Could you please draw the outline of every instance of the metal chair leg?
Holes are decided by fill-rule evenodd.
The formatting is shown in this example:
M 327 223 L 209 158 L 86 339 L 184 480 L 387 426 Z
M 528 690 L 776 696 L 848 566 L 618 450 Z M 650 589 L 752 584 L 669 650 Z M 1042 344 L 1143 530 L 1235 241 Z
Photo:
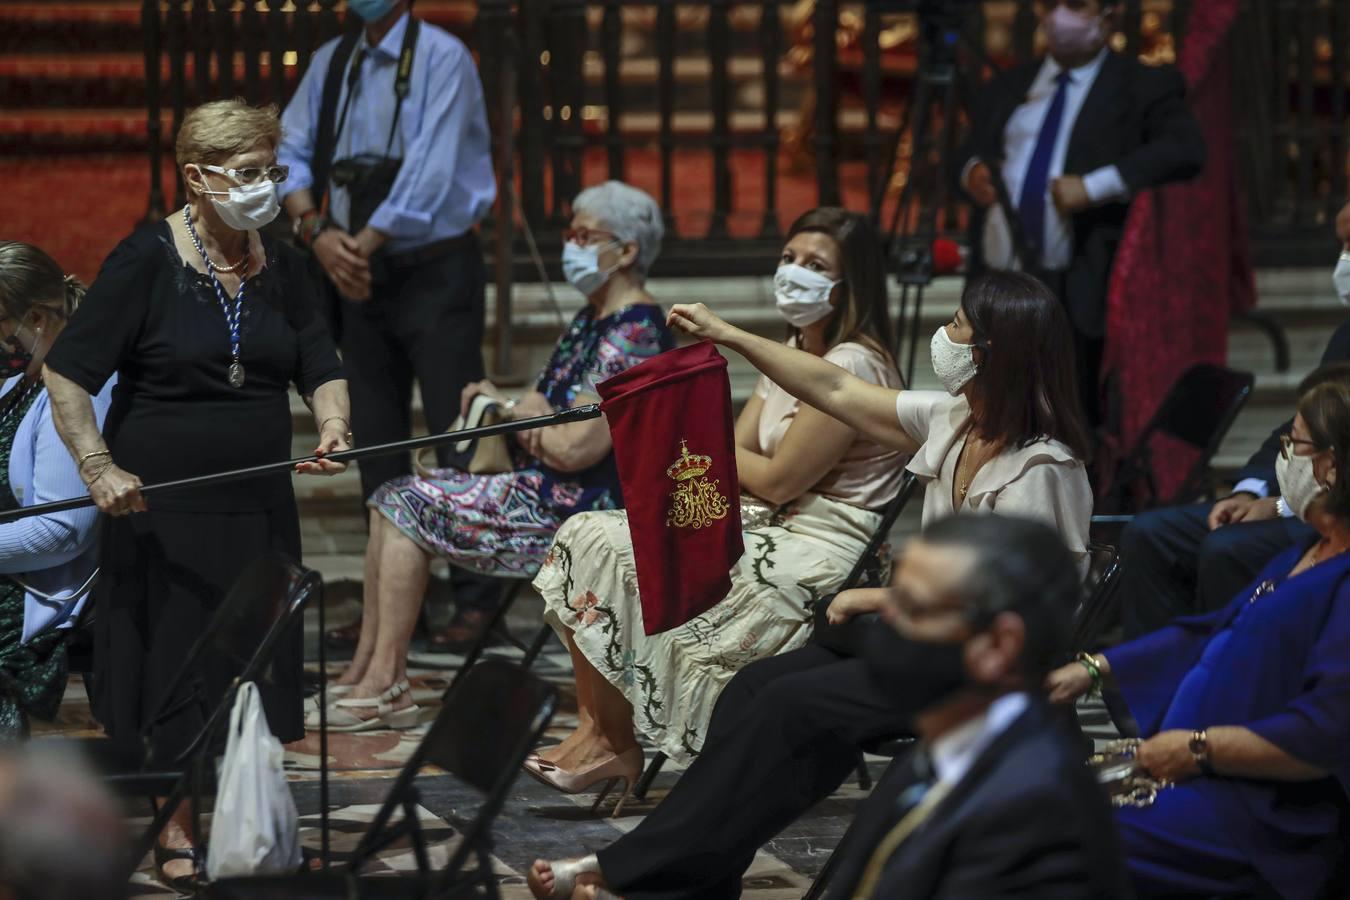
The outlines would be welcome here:
M 858 755 L 856 769 L 858 784 L 859 788 L 864 791 L 870 791 L 873 785 L 873 782 L 867 766 L 865 755 L 861 751 Z
M 554 630 L 546 623 L 539 630 L 526 651 L 521 664 L 523 668 L 529 669 L 545 647 Z
M 633 797 L 639 801 L 645 801 L 648 792 L 655 779 L 667 759 L 665 754 L 658 751 L 653 758 L 641 776 L 633 792 Z

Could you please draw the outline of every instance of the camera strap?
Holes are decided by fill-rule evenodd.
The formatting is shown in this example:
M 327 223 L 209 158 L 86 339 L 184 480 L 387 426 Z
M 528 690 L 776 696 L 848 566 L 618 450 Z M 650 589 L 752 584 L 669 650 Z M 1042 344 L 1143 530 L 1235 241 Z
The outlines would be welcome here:
M 362 32 L 358 29 L 344 34 L 331 59 L 326 75 L 321 103 L 315 153 L 312 165 L 313 191 L 317 202 L 321 205 L 329 187 L 329 178 L 338 140 L 345 127 L 352 97 L 359 79 L 365 51 L 356 49 Z M 411 15 L 405 32 L 394 83 L 395 109 L 384 154 L 386 159 L 392 149 L 404 100 L 410 92 L 411 74 L 421 22 Z M 337 115 L 337 101 L 340 94 L 344 69 L 347 70 L 347 90 L 340 115 Z
M 329 178 L 335 154 L 337 131 L 334 127 L 338 100 L 341 90 L 343 72 L 361 35 L 360 29 L 356 28 L 345 32 L 330 60 L 324 83 L 313 158 L 311 163 L 313 199 L 318 207 L 324 207 L 329 185 Z M 353 69 L 359 73 L 359 65 Z

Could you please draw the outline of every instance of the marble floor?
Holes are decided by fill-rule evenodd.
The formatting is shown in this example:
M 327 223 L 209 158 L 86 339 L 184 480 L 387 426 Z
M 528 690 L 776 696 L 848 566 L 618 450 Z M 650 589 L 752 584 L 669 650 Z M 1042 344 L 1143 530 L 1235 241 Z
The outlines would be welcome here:
M 630 801 L 618 818 L 601 818 L 589 813 L 595 795 L 565 796 L 527 777 L 517 779 L 495 824 L 494 868 L 504 898 L 525 898 L 524 873 L 535 858 L 571 857 L 594 851 L 640 823 L 680 775 L 680 767 L 667 762 L 644 803 Z M 460 658 L 414 652 L 410 658 L 415 695 L 424 712 L 421 724 L 412 730 L 329 736 L 331 861 L 341 863 L 351 851 L 439 708 L 438 700 Z M 864 794 L 852 778 L 840 790 L 762 848 L 744 882 L 748 900 L 784 900 L 801 897 L 841 837 Z M 433 854 L 433 864 L 443 863 L 455 838 L 457 825 L 478 806 L 479 793 L 438 769 L 426 768 L 416 782 L 420 803 L 418 813 Z M 311 734 L 302 742 L 288 746 L 285 764 L 301 820 L 302 842 L 317 853 L 320 843 L 317 735 Z M 576 719 L 569 660 L 561 645 L 553 642 L 536 663 L 534 670 L 559 686 L 563 703 L 548 732 L 557 738 L 570 731 Z M 57 722 L 34 726 L 35 736 L 97 734 L 79 678 L 74 676 Z M 366 870 L 371 873 L 412 871 L 416 866 L 409 844 L 404 840 L 383 851 Z M 157 883 L 148 860 L 133 880 L 133 897 L 172 897 L 175 893 Z M 1090 734 L 1101 740 L 1113 733 L 1102 708 L 1091 705 L 1080 711 Z M 537 626 L 525 600 L 512 629 L 528 636 Z M 868 758 L 874 778 L 886 767 L 887 758 Z M 520 651 L 506 647 L 492 649 L 491 654 L 519 659 Z M 604 813 L 612 809 L 612 800 L 605 802 Z M 311 648 L 317 635 L 311 625 Z M 145 819 L 130 820 L 144 827 Z

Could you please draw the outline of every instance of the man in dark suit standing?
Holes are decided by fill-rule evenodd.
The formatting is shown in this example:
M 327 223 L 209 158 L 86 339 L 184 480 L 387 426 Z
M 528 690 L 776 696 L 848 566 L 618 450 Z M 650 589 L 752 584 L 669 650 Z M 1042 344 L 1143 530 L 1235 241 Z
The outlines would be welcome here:
M 1131 198 L 1147 188 L 1196 176 L 1205 161 L 1203 133 L 1186 105 L 1184 79 L 1173 66 L 1152 67 L 1109 50 L 1107 43 L 1123 3 L 1113 0 L 1057 0 L 1041 20 L 1049 51 L 1045 60 L 1006 71 L 980 90 L 971 117 L 971 132 L 961 158 L 960 185 L 976 207 L 971 220 L 974 272 L 984 267 L 1035 269 L 1064 301 L 1076 332 L 1084 403 L 1093 424 L 1101 424 L 1097 383 L 1104 343 L 1108 284 Z M 1013 216 L 998 202 L 1000 178 Z
M 865 657 L 875 681 L 912 696 L 916 682 L 925 686 L 912 721 L 920 738 L 911 754 L 898 758 L 861 809 L 841 846 L 842 860 L 827 896 L 833 900 L 868 898 L 1112 898 L 1129 896 L 1109 806 L 1073 740 L 1039 695 L 1047 666 L 1064 652 L 1068 613 L 1079 591 L 1076 566 L 1056 533 L 1037 522 L 995 517 L 957 517 L 935 524 L 908 545 L 900 565 L 893 605 L 882 613 L 890 629 L 876 629 Z

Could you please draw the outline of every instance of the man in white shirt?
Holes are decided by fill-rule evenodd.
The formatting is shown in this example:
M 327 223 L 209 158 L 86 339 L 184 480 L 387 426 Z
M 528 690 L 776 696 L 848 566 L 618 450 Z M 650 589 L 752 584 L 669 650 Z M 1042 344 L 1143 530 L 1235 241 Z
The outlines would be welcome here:
M 1060 0 L 1050 5 L 1041 23 L 1049 50 L 1046 59 L 1004 72 L 980 90 L 971 117 L 971 132 L 961 158 L 960 185 L 975 206 L 971 237 L 975 273 L 985 268 L 1033 268 L 1065 302 L 1076 330 L 1084 402 L 1092 424 L 1100 424 L 1097 380 L 1105 330 L 1106 295 L 1112 266 L 1131 198 L 1147 188 L 1196 176 L 1204 162 L 1204 135 L 1185 103 L 1185 84 L 1179 72 L 1171 66 L 1151 67 L 1111 51 L 1106 44 L 1124 4 L 1115 0 Z M 996 183 L 1001 176 L 1012 216 L 1000 205 Z

